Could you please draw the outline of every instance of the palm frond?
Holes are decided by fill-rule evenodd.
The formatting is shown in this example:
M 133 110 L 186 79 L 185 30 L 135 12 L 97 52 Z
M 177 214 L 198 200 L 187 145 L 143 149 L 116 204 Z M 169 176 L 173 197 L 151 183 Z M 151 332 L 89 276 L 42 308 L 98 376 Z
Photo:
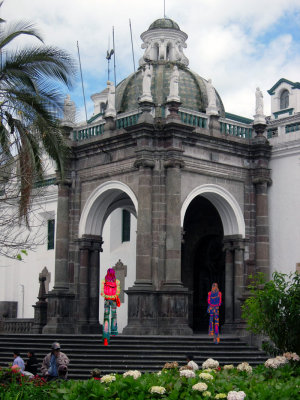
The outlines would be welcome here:
M 11 23 L 6 26 L 5 30 L 0 33 L 0 49 L 1 49 L 7 45 L 12 41 L 19 36 L 23 35 L 27 35 L 32 36 L 43 42 L 43 39 L 40 34 L 35 27 L 35 25 L 27 21 L 17 21 L 12 23 Z

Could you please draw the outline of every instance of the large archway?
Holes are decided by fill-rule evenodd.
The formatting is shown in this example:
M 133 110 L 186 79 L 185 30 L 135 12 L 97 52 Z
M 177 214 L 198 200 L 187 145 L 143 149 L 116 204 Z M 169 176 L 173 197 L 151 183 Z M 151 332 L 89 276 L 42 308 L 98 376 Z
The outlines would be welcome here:
M 132 285 L 135 279 L 135 243 L 137 208 L 137 200 L 135 195 L 129 187 L 121 182 L 111 181 L 98 186 L 89 196 L 82 211 L 79 226 L 79 249 L 80 253 L 79 278 L 79 299 L 78 303 L 79 323 L 79 333 L 90 333 L 99 332 L 99 314 L 101 322 L 103 318 L 103 310 L 104 302 L 101 296 L 99 300 L 100 286 L 100 281 L 105 275 L 107 269 L 118 265 L 124 265 L 122 271 L 117 267 L 116 274 L 121 283 L 121 298 L 123 294 L 123 290 Z M 128 231 L 124 240 L 122 229 L 124 212 L 135 217 L 133 222 L 128 225 L 134 250 L 128 245 Z M 127 300 L 122 299 L 123 304 L 118 313 L 119 327 L 127 325 Z
M 233 196 L 223 188 L 216 185 L 204 185 L 193 190 L 187 197 L 183 204 L 181 212 L 181 217 L 183 234 L 182 253 L 182 280 L 184 284 L 192 292 L 189 304 L 189 323 L 194 332 L 205 332 L 208 328 L 207 299 L 207 294 L 210 289 L 213 282 L 218 282 L 221 291 L 223 295 L 223 307 L 220 308 L 220 325 L 224 324 L 225 320 L 225 307 L 226 289 L 224 238 L 235 236 L 245 237 L 245 228 L 244 219 L 240 208 L 237 202 Z

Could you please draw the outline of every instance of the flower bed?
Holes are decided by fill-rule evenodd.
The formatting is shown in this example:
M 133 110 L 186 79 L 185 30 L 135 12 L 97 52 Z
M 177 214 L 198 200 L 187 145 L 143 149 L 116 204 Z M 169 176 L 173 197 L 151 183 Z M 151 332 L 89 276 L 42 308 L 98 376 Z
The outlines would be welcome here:
M 286 362 L 279 358 L 280 363 L 270 361 L 251 370 L 246 362 L 236 367 L 230 366 L 221 367 L 215 362 L 210 361 L 203 366 L 214 365 L 216 368 L 203 369 L 195 372 L 187 370 L 179 371 L 178 364 L 171 367 L 165 368 L 159 373 L 148 373 L 142 374 L 138 371 L 129 371 L 121 375 L 117 374 L 105 375 L 101 380 L 71 381 L 59 381 L 47 383 L 35 379 L 31 381 L 6 369 L 0 370 L 0 400 L 33 399 L 43 400 L 60 399 L 66 400 L 109 399 L 123 400 L 134 399 L 138 400 L 149 399 L 195 399 L 262 400 L 290 400 L 299 398 L 300 382 L 300 362 L 291 359 Z M 278 364 L 275 369 L 274 364 Z

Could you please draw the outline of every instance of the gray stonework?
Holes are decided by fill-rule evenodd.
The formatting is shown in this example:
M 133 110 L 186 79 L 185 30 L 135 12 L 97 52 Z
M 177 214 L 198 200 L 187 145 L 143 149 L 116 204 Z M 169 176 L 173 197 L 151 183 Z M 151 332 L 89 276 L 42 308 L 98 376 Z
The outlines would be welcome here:
M 240 306 L 244 295 L 249 271 L 261 270 L 268 274 L 268 230 L 267 187 L 270 183 L 268 165 L 270 150 L 268 142 L 261 139 L 261 127 L 256 139 L 249 139 L 221 134 L 219 116 L 211 116 L 207 129 L 188 125 L 175 118 L 150 118 L 149 110 L 145 107 L 145 117 L 129 127 L 118 129 L 110 122 L 103 134 L 72 143 L 73 157 L 70 163 L 70 182 L 59 189 L 59 203 L 64 218 L 58 220 L 58 225 L 62 224 L 62 231 L 58 230 L 57 245 L 56 278 L 54 290 L 47 295 L 49 306 L 48 323 L 43 332 L 64 332 L 68 325 L 68 332 L 88 333 L 101 331 L 98 319 L 99 268 L 102 268 L 100 253 L 101 249 L 103 221 L 113 208 L 113 201 L 100 203 L 105 209 L 97 214 L 96 205 L 86 212 L 89 200 L 98 188 L 110 182 L 117 182 L 128 187 L 135 196 L 138 203 L 136 259 L 136 280 L 133 286 L 126 291 L 128 298 L 128 324 L 123 334 L 166 334 L 170 335 L 191 334 L 195 331 L 195 290 L 205 296 L 215 275 L 195 275 L 195 270 L 203 265 L 201 257 L 210 257 L 205 261 L 206 268 L 210 268 L 213 251 L 206 253 L 205 243 L 218 249 L 218 259 L 212 268 L 216 268 L 224 286 L 224 327 L 229 332 L 241 326 Z M 221 188 L 222 192 L 203 193 L 195 198 L 204 198 L 212 217 L 202 215 L 195 205 L 194 218 L 189 204 L 190 226 L 185 218 L 182 225 L 181 215 L 183 204 L 196 187 L 206 186 Z M 115 192 L 114 202 L 121 202 L 134 209 L 133 200 L 119 187 Z M 234 207 L 241 210 L 242 218 L 231 221 L 234 214 L 222 196 L 223 191 L 234 198 Z M 91 218 L 93 211 L 99 218 L 99 224 Z M 189 258 L 200 257 L 199 263 Z M 185 225 L 190 230 L 184 233 Z

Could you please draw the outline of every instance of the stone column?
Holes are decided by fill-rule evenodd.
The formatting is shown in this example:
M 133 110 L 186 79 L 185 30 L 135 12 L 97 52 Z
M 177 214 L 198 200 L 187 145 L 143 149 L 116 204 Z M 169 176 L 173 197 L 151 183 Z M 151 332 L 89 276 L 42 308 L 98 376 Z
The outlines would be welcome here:
M 255 184 L 256 198 L 256 265 L 257 271 L 263 272 L 265 276 L 268 280 L 270 274 L 269 261 L 269 233 L 268 210 L 268 195 L 267 190 L 268 184 L 268 180 L 260 178 L 254 178 L 253 183 Z
M 270 171 L 268 168 L 268 164 L 270 156 L 271 147 L 264 134 L 267 124 L 265 123 L 254 123 L 253 127 L 256 133 L 256 137 L 252 141 L 252 155 L 254 167 L 252 174 L 252 182 L 255 187 L 256 220 L 256 270 L 263 273 L 268 280 L 270 274 L 269 259 L 269 232 L 268 209 L 268 187 L 272 182 L 270 176 Z
M 57 216 L 56 239 L 55 262 L 55 279 L 54 290 L 65 290 L 69 289 L 69 274 L 68 265 L 69 243 L 69 200 L 70 182 L 60 182 L 58 185 L 58 193 Z
M 47 324 L 43 329 L 43 333 L 51 334 L 52 333 L 74 333 L 74 317 L 73 313 L 74 309 L 74 294 L 69 292 L 69 265 L 68 261 L 69 251 L 69 207 L 70 181 L 66 180 L 58 182 L 57 222 L 56 237 L 55 266 L 55 280 L 53 290 L 47 294 L 48 304 L 48 319 Z
M 166 235 L 165 266 L 165 281 L 164 286 L 183 286 L 181 280 L 181 223 L 180 219 L 181 203 L 181 173 L 180 169 L 184 166 L 181 160 L 172 159 L 167 161 L 166 161 L 164 165 L 166 169 Z
M 34 310 L 34 323 L 31 329 L 31 333 L 40 334 L 41 334 L 44 326 L 46 325 L 47 321 L 47 308 L 48 304 L 46 300 L 46 294 L 45 285 L 46 277 L 40 275 L 39 278 L 40 285 L 38 297 L 38 300 L 34 306 L 33 304 Z
M 139 181 L 138 198 L 139 204 L 138 213 L 137 228 L 136 251 L 136 277 L 135 286 L 152 287 L 152 267 L 151 269 L 152 261 L 152 170 L 154 166 L 154 161 L 152 160 L 141 159 L 136 161 L 135 165 L 139 168 L 138 176 Z
M 97 237 L 93 236 L 92 246 L 90 250 L 90 262 L 89 285 L 89 333 L 100 333 L 99 312 L 99 303 L 100 281 L 100 254 L 103 250 L 102 247 L 103 241 L 101 236 Z
M 78 333 L 89 333 L 89 327 L 88 329 L 89 319 L 89 273 L 90 253 L 91 243 L 88 239 L 82 238 L 80 241 L 80 259 L 79 282 L 79 291 L 78 312 L 78 316 L 77 329 Z
M 237 329 L 237 325 L 241 324 L 241 307 L 245 286 L 244 255 L 245 243 L 245 239 L 243 239 L 238 236 L 228 236 L 224 238 L 224 246 L 226 253 L 225 276 L 225 296 L 224 300 L 225 306 L 225 323 L 223 327 L 223 333 L 233 332 Z

